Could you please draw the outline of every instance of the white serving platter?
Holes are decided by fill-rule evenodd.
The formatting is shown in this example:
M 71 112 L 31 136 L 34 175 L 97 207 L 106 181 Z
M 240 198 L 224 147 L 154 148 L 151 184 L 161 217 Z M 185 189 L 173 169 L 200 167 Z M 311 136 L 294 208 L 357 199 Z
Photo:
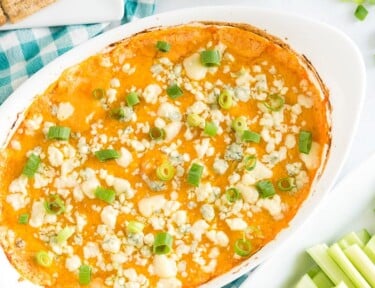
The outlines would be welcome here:
M 115 42 L 151 27 L 166 26 L 188 23 L 194 21 L 216 21 L 252 24 L 286 41 L 298 52 L 307 56 L 311 61 L 330 90 L 330 99 L 332 106 L 332 146 L 326 167 L 322 176 L 288 228 L 284 230 L 272 241 L 252 257 L 225 274 L 212 280 L 202 287 L 219 287 L 226 284 L 254 268 L 273 255 L 278 248 L 305 222 L 331 188 L 344 162 L 349 150 L 359 118 L 365 91 L 365 73 L 364 64 L 359 51 L 348 37 L 336 29 L 321 23 L 293 15 L 261 9 L 246 7 L 241 7 L 221 6 L 223 7 L 203 7 L 179 10 L 148 17 L 125 25 L 112 30 L 89 41 L 65 54 L 51 63 L 34 75 L 17 90 L 10 97 L 0 108 L 0 147 L 5 143 L 18 114 L 25 110 L 30 104 L 36 95 L 43 92 L 49 84 L 55 81 L 64 69 L 75 64 L 100 51 L 111 43 Z M 4 276 L 0 278 L 0 287 L 34 287 L 27 282 L 17 283 L 18 275 L 3 256 L 0 260 L 0 266 Z
M 0 30 L 8 30 L 15 29 L 39 27 L 56 26 L 78 24 L 98 23 L 119 20 L 123 17 L 124 11 L 124 4 L 123 0 L 57 0 L 55 3 L 43 8 L 34 14 L 31 15 L 21 21 L 14 24 L 9 22 L 4 25 L 0 26 Z
M 307 272 L 314 263 L 304 251 L 310 247 L 320 243 L 325 243 L 329 244 L 334 242 L 349 232 L 360 230 L 364 228 L 368 229 L 371 234 L 375 234 L 375 179 L 374 175 L 375 167 L 375 154 L 364 163 L 339 183 L 326 199 L 322 205 L 314 212 L 312 216 L 297 233 L 287 240 L 287 244 L 281 249 L 268 261 L 252 272 L 242 287 L 253 287 L 272 288 L 277 287 L 288 288 L 293 286 L 303 274 Z

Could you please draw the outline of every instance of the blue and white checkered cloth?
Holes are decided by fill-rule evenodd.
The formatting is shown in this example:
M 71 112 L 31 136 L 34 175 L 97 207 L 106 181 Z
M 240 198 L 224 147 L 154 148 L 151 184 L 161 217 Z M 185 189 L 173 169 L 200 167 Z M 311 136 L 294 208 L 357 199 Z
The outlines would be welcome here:
M 133 20 L 153 14 L 156 0 L 125 0 L 125 13 L 124 17 L 121 21 L 114 23 L 104 23 L 85 25 L 77 25 L 57 27 L 27 29 L 23 29 L 12 31 L 0 32 L 0 104 L 21 84 L 45 65 L 64 53 L 83 42 L 111 28 Z M 245 275 L 222 288 L 239 288 L 248 276 Z

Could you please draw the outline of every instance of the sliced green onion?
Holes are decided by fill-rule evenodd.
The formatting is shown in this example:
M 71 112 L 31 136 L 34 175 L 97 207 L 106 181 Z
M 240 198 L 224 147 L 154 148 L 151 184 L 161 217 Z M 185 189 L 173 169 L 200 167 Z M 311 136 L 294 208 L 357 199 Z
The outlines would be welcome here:
M 241 198 L 241 194 L 239 190 L 236 188 L 233 187 L 226 190 L 226 197 L 228 201 L 228 202 L 233 203 L 240 199 Z
M 189 126 L 193 127 L 197 127 L 201 125 L 203 122 L 204 124 L 204 119 L 197 114 L 192 113 L 187 116 L 187 122 Z
M 156 170 L 156 174 L 159 180 L 165 181 L 169 181 L 170 180 L 174 177 L 175 173 L 175 168 L 168 162 L 163 162 Z
M 137 93 L 135 92 L 130 92 L 126 97 L 126 101 L 128 106 L 131 107 L 139 103 L 140 101 Z
M 115 200 L 116 193 L 115 191 L 111 189 L 107 189 L 102 187 L 97 187 L 94 194 L 96 198 L 106 202 L 110 204 L 114 202 Z
M 276 192 L 273 185 L 271 181 L 267 180 L 261 180 L 256 183 L 256 188 L 259 193 L 261 198 L 268 198 L 273 196 Z
M 146 225 L 142 223 L 137 221 L 129 221 L 128 225 L 127 226 L 127 231 L 130 233 L 138 233 L 142 232 L 145 226 Z
M 40 164 L 41 160 L 39 156 L 34 154 L 31 154 L 28 159 L 23 169 L 22 174 L 30 178 L 34 176 L 34 175 L 37 171 Z
M 110 117 L 114 119 L 120 120 L 125 118 L 125 110 L 121 107 L 117 107 L 119 108 L 115 108 L 111 109 L 110 113 Z
M 104 162 L 106 161 L 120 158 L 120 153 L 113 149 L 104 149 L 95 152 L 95 155 L 99 161 Z
M 366 18 L 368 14 L 368 10 L 362 5 L 358 5 L 354 13 L 355 16 L 358 20 L 362 21 Z
M 18 223 L 21 224 L 28 224 L 29 218 L 29 214 L 27 213 L 23 213 L 25 214 L 21 214 L 18 219 Z
M 221 108 L 226 109 L 230 109 L 232 107 L 233 103 L 233 98 L 229 91 L 227 90 L 225 90 L 219 95 L 218 100 L 218 104 L 219 104 Z
M 244 131 L 247 127 L 247 120 L 245 116 L 241 116 L 236 118 L 232 121 L 232 127 L 236 132 L 240 132 Z
M 243 168 L 244 166 L 245 170 L 250 171 L 254 169 L 256 165 L 257 160 L 255 155 L 246 155 L 243 160 Z
M 200 60 L 203 65 L 208 67 L 217 66 L 220 64 L 220 54 L 218 50 L 205 50 L 200 53 Z
M 65 212 L 65 205 L 63 201 L 60 197 L 59 195 L 50 195 L 48 200 L 50 201 L 44 201 L 44 206 L 47 213 L 50 214 L 59 215 Z
M 153 246 L 153 253 L 159 255 L 163 254 L 167 254 L 171 251 L 173 242 L 173 238 L 169 233 L 165 232 L 161 232 L 157 234 L 156 234 Z
M 169 52 L 171 47 L 172 46 L 168 43 L 164 41 L 157 41 L 156 46 L 157 49 L 162 52 Z
M 153 140 L 161 140 L 165 139 L 165 130 L 157 127 L 154 127 L 150 129 L 149 134 L 150 138 Z
M 168 87 L 167 87 L 166 91 L 168 96 L 172 99 L 176 99 L 181 96 L 183 95 L 183 91 L 177 84 L 173 84 Z
M 52 264 L 53 259 L 52 258 L 48 253 L 49 252 L 42 251 L 38 251 L 35 256 L 35 261 L 36 259 L 37 264 L 43 267 L 50 267 Z
M 252 250 L 252 246 L 249 240 L 240 238 L 242 239 L 237 239 L 234 245 L 234 250 L 236 254 L 242 257 L 246 257 L 250 255 Z
M 211 122 L 207 122 L 205 125 L 204 129 L 204 133 L 207 135 L 212 137 L 216 135 L 217 133 L 218 128 L 215 123 Z
M 81 265 L 79 268 L 79 284 L 82 285 L 88 285 L 91 281 L 92 268 L 88 265 Z
M 269 95 L 265 101 L 263 102 L 266 107 L 270 110 L 273 111 L 277 111 L 281 110 L 285 103 L 284 99 L 278 94 L 271 94 L 273 95 Z
M 296 187 L 295 183 L 295 179 L 291 177 L 284 177 L 286 178 L 282 178 L 277 181 L 277 186 L 279 190 L 284 191 L 289 191 Z
M 309 154 L 312 144 L 312 133 L 309 131 L 301 130 L 299 134 L 299 150 L 300 152 L 305 154 Z
M 97 88 L 93 90 L 92 93 L 92 94 L 95 99 L 99 99 L 98 100 L 103 98 L 105 94 L 105 93 L 104 89 L 100 88 Z
M 204 167 L 203 166 L 196 163 L 193 163 L 188 172 L 188 175 L 187 182 L 192 185 L 198 187 L 202 176 Z
M 55 240 L 57 244 L 61 244 L 68 240 L 74 233 L 75 231 L 76 230 L 72 227 L 66 227 L 59 231 L 59 232 L 55 238 Z
M 57 126 L 53 126 L 49 128 L 49 130 L 47 136 L 48 139 L 63 140 L 69 140 L 71 129 L 68 127 Z
M 252 131 L 246 130 L 244 130 L 242 135 L 241 138 L 242 141 L 246 142 L 250 142 L 259 143 L 261 139 L 261 138 L 260 134 L 257 133 Z

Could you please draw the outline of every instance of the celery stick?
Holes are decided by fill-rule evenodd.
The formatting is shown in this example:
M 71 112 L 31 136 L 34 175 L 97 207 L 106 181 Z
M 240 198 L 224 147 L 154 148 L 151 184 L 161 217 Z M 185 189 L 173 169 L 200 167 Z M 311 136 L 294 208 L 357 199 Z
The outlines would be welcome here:
M 362 248 L 366 245 L 365 244 L 361 238 L 355 232 L 351 232 L 338 241 L 338 243 L 342 249 L 344 249 L 354 244 L 356 244 L 360 247 Z
M 364 251 L 370 259 L 371 259 L 374 264 L 375 262 L 375 234 L 366 245 L 364 249 Z
M 361 240 L 364 245 L 366 245 L 369 240 L 370 240 L 371 236 L 369 232 L 368 233 L 367 229 L 363 229 L 359 231 L 358 230 L 357 235 Z
M 344 282 L 341 282 L 336 286 L 333 288 L 348 288 L 348 287 Z
M 331 257 L 336 263 L 345 273 L 350 279 L 356 287 L 361 288 L 371 288 L 371 287 L 349 260 L 343 251 L 337 243 L 334 243 L 328 250 L 328 252 Z
M 370 259 L 360 247 L 356 244 L 350 246 L 344 250 L 345 254 L 372 287 L 375 287 L 375 266 Z
M 312 279 L 316 285 L 317 287 L 322 288 L 331 288 L 335 286 L 325 273 L 323 271 L 319 271 Z
M 305 274 L 299 281 L 296 285 L 295 288 L 321 288 L 315 285 L 315 284 L 308 274 Z
M 307 252 L 313 259 L 322 270 L 330 279 L 335 285 L 341 284 L 339 282 L 344 282 L 350 288 L 355 288 L 354 284 L 351 281 L 344 273 L 328 254 L 328 246 L 325 244 L 320 244 L 308 249 Z
M 310 277 L 311 278 L 312 278 L 320 272 L 322 271 L 318 266 L 314 266 L 314 267 L 310 269 L 307 273 Z

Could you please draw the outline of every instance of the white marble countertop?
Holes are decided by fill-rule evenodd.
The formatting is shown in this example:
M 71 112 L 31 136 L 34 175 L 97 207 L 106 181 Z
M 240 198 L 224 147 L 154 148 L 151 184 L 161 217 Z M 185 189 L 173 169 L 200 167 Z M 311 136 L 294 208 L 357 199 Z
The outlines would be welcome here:
M 229 0 L 158 0 L 155 13 L 159 13 L 171 10 L 199 6 L 222 5 L 236 5 L 260 7 L 302 15 L 329 24 L 338 28 L 348 35 L 358 46 L 361 51 L 366 64 L 367 78 L 367 86 L 366 97 L 360 121 L 350 154 L 343 169 L 339 178 L 340 179 L 350 171 L 353 167 L 358 165 L 375 151 L 375 5 L 368 8 L 369 13 L 365 21 L 361 22 L 354 17 L 355 4 L 338 0 Z

